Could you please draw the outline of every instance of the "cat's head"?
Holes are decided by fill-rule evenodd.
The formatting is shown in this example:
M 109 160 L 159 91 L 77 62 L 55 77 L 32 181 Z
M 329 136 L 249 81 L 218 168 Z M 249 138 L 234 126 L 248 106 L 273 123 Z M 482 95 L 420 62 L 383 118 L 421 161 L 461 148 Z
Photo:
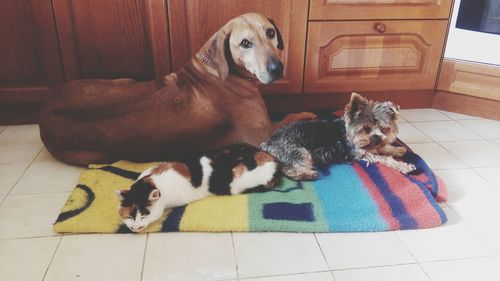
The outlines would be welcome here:
M 158 204 L 161 194 L 154 184 L 150 177 L 144 177 L 135 182 L 131 187 L 130 190 L 117 190 L 116 193 L 120 203 L 118 212 L 122 220 L 127 226 L 128 228 L 134 232 L 140 232 L 150 224 L 160 218 L 163 213 L 163 208 Z

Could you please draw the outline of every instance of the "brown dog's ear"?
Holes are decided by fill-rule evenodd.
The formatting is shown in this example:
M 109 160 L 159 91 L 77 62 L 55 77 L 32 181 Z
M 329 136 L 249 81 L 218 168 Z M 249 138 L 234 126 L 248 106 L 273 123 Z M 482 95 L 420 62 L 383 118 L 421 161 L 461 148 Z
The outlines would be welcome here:
M 281 50 L 285 49 L 284 48 L 284 44 L 282 36 L 280 31 L 275 23 L 272 18 L 267 18 L 273 25 L 275 29 L 278 42 L 277 48 Z
M 228 40 L 229 41 L 230 34 L 223 30 L 220 30 L 212 36 L 206 44 L 207 48 L 206 48 L 204 56 L 210 61 L 208 66 L 214 67 L 217 71 L 220 79 L 224 80 L 228 77 L 229 71 L 229 67 L 228 62 L 226 57 L 226 53 L 231 51 L 224 49 L 229 48 Z

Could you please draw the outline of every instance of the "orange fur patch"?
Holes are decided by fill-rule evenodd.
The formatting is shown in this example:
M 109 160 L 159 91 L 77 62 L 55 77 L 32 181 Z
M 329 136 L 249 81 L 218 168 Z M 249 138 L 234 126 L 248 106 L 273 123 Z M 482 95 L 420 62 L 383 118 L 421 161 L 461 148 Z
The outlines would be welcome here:
M 129 217 L 132 209 L 131 207 L 120 207 L 119 209 L 119 213 L 120 217 L 125 218 Z
M 265 152 L 261 151 L 259 153 L 258 151 L 254 157 L 256 162 L 259 166 L 264 164 L 268 162 L 273 162 L 274 160 L 274 158 L 270 155 Z
M 238 164 L 237 166 L 232 169 L 234 177 L 237 178 L 235 177 L 240 177 L 247 169 L 245 165 L 243 164 Z
M 188 167 L 186 164 L 177 162 L 173 162 L 172 165 L 172 169 L 174 170 L 184 177 L 190 180 L 191 179 L 191 175 Z

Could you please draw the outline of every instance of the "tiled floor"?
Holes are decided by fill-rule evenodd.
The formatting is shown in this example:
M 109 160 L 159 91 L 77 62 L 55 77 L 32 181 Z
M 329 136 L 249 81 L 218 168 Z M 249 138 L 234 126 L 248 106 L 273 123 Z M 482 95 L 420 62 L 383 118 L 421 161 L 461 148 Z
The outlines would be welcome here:
M 298 281 L 302 280 L 325 281 L 405 280 L 409 281 L 482 280 L 500 280 L 500 179 L 500 122 L 430 109 L 414 110 L 403 110 L 400 125 L 400 137 L 419 153 L 448 185 L 450 201 L 444 205 L 449 221 L 445 226 L 434 229 L 378 233 L 327 234 L 250 233 L 178 233 L 139 235 L 58 235 L 52 232 L 52 223 L 75 183 L 81 169 L 59 163 L 43 148 L 36 125 L 0 127 L 0 281 L 65 281 L 74 280 L 89 281 L 210 280 Z

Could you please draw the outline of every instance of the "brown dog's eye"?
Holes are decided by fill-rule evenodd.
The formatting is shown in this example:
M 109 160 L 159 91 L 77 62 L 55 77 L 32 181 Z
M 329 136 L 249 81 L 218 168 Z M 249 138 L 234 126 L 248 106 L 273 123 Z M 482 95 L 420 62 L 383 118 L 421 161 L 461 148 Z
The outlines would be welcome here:
M 273 29 L 267 29 L 266 31 L 266 35 L 269 39 L 273 39 L 275 36 L 275 30 Z
M 250 48 L 252 47 L 252 43 L 246 39 L 243 39 L 240 44 L 241 47 L 246 48 L 244 49 Z

